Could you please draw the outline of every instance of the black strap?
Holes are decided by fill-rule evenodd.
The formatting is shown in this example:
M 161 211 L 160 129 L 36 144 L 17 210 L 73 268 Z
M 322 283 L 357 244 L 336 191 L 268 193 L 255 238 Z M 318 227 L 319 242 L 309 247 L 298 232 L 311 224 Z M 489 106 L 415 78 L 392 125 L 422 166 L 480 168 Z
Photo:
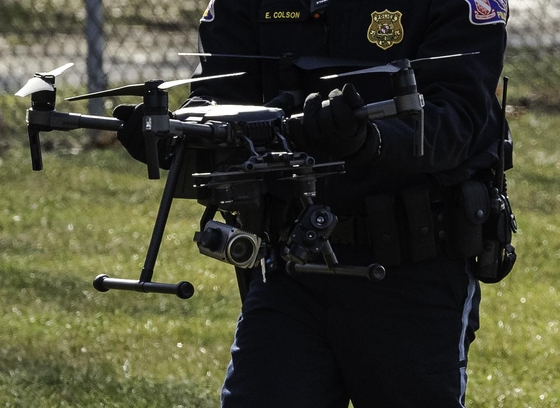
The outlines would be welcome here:
M 385 266 L 389 266 L 400 265 L 403 261 L 402 257 L 401 244 L 399 236 L 399 230 L 395 210 L 395 196 L 392 194 L 380 194 L 366 198 L 368 228 L 370 232 L 370 236 L 376 261 Z
M 433 217 L 429 194 L 427 188 L 411 188 L 400 192 L 405 209 L 408 223 L 407 234 L 410 254 L 412 262 L 417 262 L 433 258 L 437 255 L 435 240 Z

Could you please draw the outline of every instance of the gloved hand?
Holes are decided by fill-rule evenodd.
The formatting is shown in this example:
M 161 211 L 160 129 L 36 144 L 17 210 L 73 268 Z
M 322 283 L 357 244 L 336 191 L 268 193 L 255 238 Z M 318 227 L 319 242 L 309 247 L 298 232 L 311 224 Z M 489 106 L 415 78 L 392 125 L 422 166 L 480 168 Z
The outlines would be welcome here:
M 133 158 L 143 163 L 147 163 L 145 143 L 145 138 L 142 132 L 142 122 L 144 115 L 144 111 L 143 104 L 134 105 L 128 104 L 120 104 L 113 111 L 113 116 L 118 119 L 124 121 L 122 128 L 117 133 L 117 138 Z M 169 169 L 171 163 L 168 156 L 168 151 L 171 138 L 160 138 L 157 143 L 159 166 L 164 169 Z M 170 118 L 173 118 L 173 114 L 168 111 Z
M 118 119 L 124 121 L 122 128 L 117 133 L 117 138 L 133 158 L 142 162 L 146 163 L 145 143 L 142 131 L 142 121 L 144 114 L 143 104 L 134 105 L 128 104 L 120 104 L 113 111 L 113 116 Z
M 365 141 L 368 133 L 368 117 L 358 118 L 354 116 L 353 110 L 364 106 L 364 102 L 352 84 L 345 84 L 342 90 L 336 89 L 331 91 L 326 101 L 322 101 L 319 93 L 311 94 L 306 98 L 303 110 L 303 137 L 296 124 L 292 133 L 292 140 L 299 148 L 318 147 L 330 153 L 334 158 L 342 159 L 355 153 L 361 148 Z
M 283 110 L 285 116 L 290 116 L 292 113 L 295 104 L 293 95 L 287 92 L 283 92 L 263 105 L 264 107 L 279 108 Z

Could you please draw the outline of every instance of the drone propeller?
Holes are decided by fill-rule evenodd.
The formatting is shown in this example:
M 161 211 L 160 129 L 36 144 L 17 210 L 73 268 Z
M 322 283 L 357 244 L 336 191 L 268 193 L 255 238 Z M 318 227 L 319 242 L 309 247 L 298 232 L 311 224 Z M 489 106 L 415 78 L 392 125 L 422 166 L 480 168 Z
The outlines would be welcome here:
M 412 60 L 404 59 L 385 64 L 386 63 L 372 63 L 371 61 L 353 60 L 320 56 L 296 56 L 292 54 L 286 54 L 282 56 L 252 55 L 226 54 L 203 53 L 191 52 L 185 52 L 177 54 L 185 56 L 214 57 L 260 59 L 287 60 L 297 67 L 304 70 L 311 70 L 325 68 L 348 67 L 365 67 L 365 69 L 346 73 L 322 77 L 322 79 L 330 79 L 342 76 L 375 73 L 394 73 L 406 68 L 417 68 L 431 61 L 479 54 L 479 52 L 460 53 L 447 55 L 423 58 Z
M 94 98 L 112 96 L 142 96 L 145 94 L 146 86 L 145 82 L 140 84 L 133 84 L 111 89 L 67 98 L 66 100 L 71 101 Z M 225 74 L 210 76 L 185 79 L 163 82 L 156 87 L 161 90 L 166 90 L 181 85 L 196 82 L 222 78 L 242 75 L 246 72 L 236 72 L 238 73 Z
M 255 55 L 225 54 L 211 53 L 184 52 L 177 54 L 183 56 L 215 57 L 236 58 L 257 59 L 280 60 L 287 60 L 297 67 L 304 70 L 311 70 L 324 68 L 341 67 L 371 67 L 372 63 L 367 61 L 353 60 L 320 56 L 297 56 L 293 54 L 285 54 L 281 56 Z
M 467 53 L 461 53 L 439 56 L 423 58 L 412 60 L 404 59 L 395 61 L 384 65 L 380 65 L 360 70 L 337 74 L 321 77 L 321 79 L 332 79 L 340 77 L 373 73 L 394 73 L 407 68 L 417 68 L 430 62 L 438 60 L 475 55 L 480 53 L 478 52 L 471 52 Z
M 259 59 L 271 59 L 276 60 L 280 57 L 261 55 L 253 55 L 231 54 L 210 53 L 198 52 L 181 52 L 177 55 L 183 56 L 187 56 L 210 57 L 217 57 L 236 58 Z
M 14 95 L 24 97 L 31 94 L 41 91 L 54 91 L 54 78 L 60 75 L 66 70 L 74 65 L 73 63 L 68 63 L 51 71 L 47 72 L 39 73 L 41 72 L 35 73 L 34 77 L 28 80 L 26 84 Z

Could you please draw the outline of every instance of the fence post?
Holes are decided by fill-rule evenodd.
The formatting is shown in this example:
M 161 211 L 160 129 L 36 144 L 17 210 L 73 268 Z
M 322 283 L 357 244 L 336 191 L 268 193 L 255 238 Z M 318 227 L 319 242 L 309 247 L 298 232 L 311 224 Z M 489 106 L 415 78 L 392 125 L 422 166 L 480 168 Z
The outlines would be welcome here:
M 88 92 L 95 92 L 103 90 L 107 88 L 107 78 L 103 70 L 103 54 L 105 42 L 104 37 L 103 4 L 102 0 L 84 0 L 86 9 L 85 33 L 88 50 L 86 60 L 88 88 Z M 88 99 L 88 114 L 100 116 L 104 114 L 103 100 L 100 98 Z M 93 143 L 95 142 L 101 131 L 92 131 L 90 136 Z

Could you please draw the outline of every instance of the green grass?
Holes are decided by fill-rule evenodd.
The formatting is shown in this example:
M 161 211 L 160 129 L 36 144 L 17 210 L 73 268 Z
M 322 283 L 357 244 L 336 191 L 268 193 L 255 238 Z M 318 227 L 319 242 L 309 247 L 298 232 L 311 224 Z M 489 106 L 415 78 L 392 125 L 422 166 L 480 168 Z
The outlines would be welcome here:
M 559 330 L 560 290 L 558 283 L 558 267 L 560 259 L 560 142 L 557 137 L 557 130 L 560 126 L 560 115 L 540 114 L 529 112 L 511 121 L 515 144 L 514 169 L 509 172 L 509 183 L 510 197 L 518 218 L 519 232 L 513 240 L 520 257 L 512 274 L 498 285 L 483 285 L 482 325 L 470 356 L 470 378 L 468 398 L 471 402 L 471 407 L 559 407 L 560 403 L 560 338 Z
M 26 146 L 15 145 L 0 156 L 0 283 L 1 320 L 0 341 L 0 406 L 11 407 L 216 407 L 240 303 L 233 271 L 229 266 L 199 255 L 192 241 L 202 209 L 192 201 L 175 200 L 153 280 L 169 282 L 187 280 L 195 284 L 195 297 L 185 301 L 172 296 L 113 291 L 101 294 L 93 289 L 92 280 L 99 272 L 122 278 L 138 278 L 144 260 L 164 182 L 146 180 L 145 167 L 129 158 L 122 149 L 86 150 L 76 154 L 45 154 L 43 172 L 32 172 Z M 520 257 L 512 274 L 500 284 L 483 286 L 482 325 L 470 354 L 468 400 L 470 408 L 560 407 L 560 350 L 559 319 L 560 295 L 556 277 L 560 252 L 560 143 L 557 138 L 560 116 L 528 111 L 511 121 L 516 143 L 515 168 L 509 172 L 510 196 L 521 228 L 514 241 Z M 61 134 L 54 132 L 44 137 L 54 139 Z
M 93 289 L 91 282 L 98 273 L 106 273 L 114 277 L 139 278 L 164 181 L 146 181 L 144 167 L 132 161 L 121 150 L 90 151 L 76 155 L 44 155 L 44 172 L 31 172 L 26 150 L 18 150 L 3 158 L 0 167 L 3 193 L 0 197 L 0 297 L 2 304 L 2 329 L 0 333 L 0 405 L 13 407 L 94 406 L 159 407 L 164 406 L 215 407 L 229 353 L 229 346 L 240 306 L 233 271 L 226 266 L 199 256 L 191 240 L 202 208 L 182 199 L 174 203 L 153 280 L 171 282 L 190 280 L 198 291 L 193 299 L 183 301 L 173 296 L 114 291 L 99 293 Z
M 509 103 L 527 105 L 533 107 L 538 107 L 559 110 L 560 104 L 560 94 L 559 90 L 560 78 L 560 53 L 558 49 L 534 48 L 527 47 L 518 49 L 509 48 L 506 54 L 505 59 L 504 74 L 510 78 L 508 97 Z

